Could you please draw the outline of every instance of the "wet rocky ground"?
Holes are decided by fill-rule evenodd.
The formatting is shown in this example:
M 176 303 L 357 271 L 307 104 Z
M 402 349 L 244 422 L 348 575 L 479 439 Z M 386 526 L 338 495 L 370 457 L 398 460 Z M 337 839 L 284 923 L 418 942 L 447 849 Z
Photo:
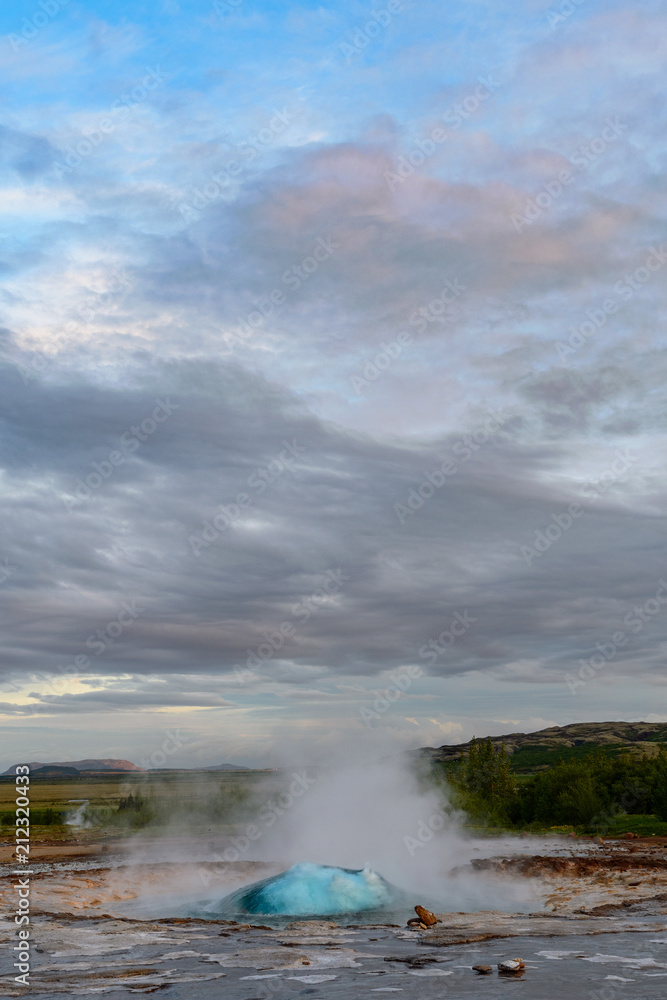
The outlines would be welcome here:
M 533 998 L 595 997 L 604 1000 L 663 1000 L 667 993 L 667 862 L 662 843 L 550 841 L 470 843 L 470 862 L 459 869 L 460 877 L 494 881 L 494 891 L 530 880 L 537 893 L 533 912 L 494 911 L 439 913 L 439 923 L 429 930 L 409 930 L 404 923 L 415 914 L 407 910 L 394 925 L 348 925 L 344 920 L 238 923 L 176 916 L 183 900 L 214 891 L 217 879 L 227 887 L 253 880 L 281 866 L 247 862 L 233 866 L 204 862 L 132 864 L 123 856 L 62 861 L 34 866 L 31 931 L 35 947 L 29 993 L 35 1000 L 62 995 L 93 996 L 109 993 L 120 998 L 155 992 L 167 998 L 250 1000 L 299 997 L 362 997 L 401 992 L 421 997 L 500 997 L 517 988 L 521 996 Z M 26 988 L 12 983 L 11 951 L 16 931 L 10 918 L 0 924 L 0 996 L 24 996 Z M 499 974 L 498 961 L 522 956 L 526 968 L 518 974 Z M 2 914 L 13 913 L 12 877 L 3 879 Z M 471 970 L 477 964 L 489 964 L 493 971 L 485 975 Z

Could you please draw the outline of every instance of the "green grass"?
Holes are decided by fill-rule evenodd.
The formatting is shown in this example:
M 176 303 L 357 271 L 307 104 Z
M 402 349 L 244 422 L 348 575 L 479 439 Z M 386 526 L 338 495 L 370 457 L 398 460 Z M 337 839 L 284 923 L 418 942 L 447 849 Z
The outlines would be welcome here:
M 647 736 L 646 740 L 652 742 L 667 742 L 667 726 L 657 732 Z
M 667 822 L 659 820 L 655 815 L 638 814 L 634 815 L 622 815 L 611 818 L 605 826 L 604 835 L 609 836 L 618 836 L 631 831 L 641 836 L 667 836 Z
M 603 825 L 598 826 L 570 825 L 566 824 L 547 826 L 535 823 L 529 824 L 525 831 L 535 835 L 566 835 L 570 833 L 575 833 L 580 836 L 600 836 L 612 838 L 623 837 L 625 833 L 631 832 L 643 837 L 655 836 L 662 837 L 667 837 L 667 823 L 658 819 L 655 815 L 645 814 L 611 816 Z M 503 832 L 516 835 L 518 831 L 514 828 L 509 827 Z
M 66 813 L 50 807 L 46 809 L 31 809 L 29 817 L 31 826 L 39 825 L 43 826 L 62 825 Z M 14 827 L 15 823 L 15 811 L 4 811 L 0 813 L 0 825 Z

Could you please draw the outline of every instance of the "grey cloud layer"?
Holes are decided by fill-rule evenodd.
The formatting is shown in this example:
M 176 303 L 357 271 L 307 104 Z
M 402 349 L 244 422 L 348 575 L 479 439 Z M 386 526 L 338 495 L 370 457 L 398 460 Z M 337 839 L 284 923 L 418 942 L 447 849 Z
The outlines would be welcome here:
M 86 386 L 60 372 L 24 388 L 13 366 L 2 368 L 3 428 L 6 502 L 0 553 L 16 569 L 0 589 L 6 624 L 3 665 L 6 676 L 56 671 L 82 654 L 90 661 L 82 675 L 229 673 L 286 620 L 297 626 L 276 657 L 353 676 L 417 661 L 437 674 L 502 669 L 516 660 L 533 660 L 532 679 L 553 681 L 609 632 L 632 600 L 651 596 L 664 569 L 654 514 L 641 515 L 632 508 L 634 464 L 627 476 L 588 494 L 582 480 L 566 486 L 562 478 L 576 455 L 576 446 L 522 444 L 522 418 L 514 416 L 469 459 L 458 459 L 456 472 L 400 524 L 393 510 L 451 455 L 460 435 L 425 444 L 391 444 L 322 424 L 289 394 L 229 364 L 190 362 L 134 366 L 114 389 Z M 125 429 L 151 411 L 160 393 L 180 408 L 83 503 L 69 510 L 63 501 L 77 480 L 105 458 Z M 304 454 L 271 483 L 220 537 L 195 558 L 187 541 L 192 531 L 233 501 L 256 469 L 268 468 L 286 441 L 297 441 Z M 585 512 L 549 549 L 527 564 L 520 551 L 577 499 Z M 97 695 L 43 695 L 40 706 L 100 708 L 134 705 L 130 696 L 109 691 Z M 667 629 L 660 619 L 623 652 L 648 678 L 661 667 L 650 652 Z M 466 609 L 477 621 L 432 664 L 418 651 Z M 327 570 L 339 568 L 349 577 L 331 601 L 314 608 L 307 619 L 294 609 L 321 587 Z M 612 445 L 596 459 L 601 473 L 615 459 Z M 282 679 L 278 665 L 267 662 L 262 673 L 267 680 Z M 134 708 L 159 703 L 159 693 L 135 698 Z M 111 629 L 127 603 L 134 601 L 135 613 Z M 621 654 L 612 669 L 627 670 L 628 659 Z

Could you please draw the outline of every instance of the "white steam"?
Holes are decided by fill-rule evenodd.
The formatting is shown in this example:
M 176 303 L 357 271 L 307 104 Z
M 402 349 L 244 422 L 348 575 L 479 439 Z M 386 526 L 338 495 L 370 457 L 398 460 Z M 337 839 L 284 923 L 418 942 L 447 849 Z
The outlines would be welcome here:
M 394 760 L 383 763 L 308 772 L 311 785 L 297 795 L 274 796 L 265 803 L 263 815 L 276 814 L 275 806 L 282 810 L 270 827 L 263 826 L 261 835 L 247 852 L 248 858 L 287 865 L 306 862 L 360 869 L 367 865 L 399 887 L 414 893 L 437 901 L 443 910 L 521 908 L 521 903 L 535 897 L 528 882 L 509 885 L 475 873 L 468 865 L 471 858 L 481 856 L 480 845 L 464 833 L 460 816 L 448 808 L 442 790 L 425 790 L 406 766 Z M 495 845 L 487 842 L 485 854 Z M 289 787 L 298 791 L 298 781 Z

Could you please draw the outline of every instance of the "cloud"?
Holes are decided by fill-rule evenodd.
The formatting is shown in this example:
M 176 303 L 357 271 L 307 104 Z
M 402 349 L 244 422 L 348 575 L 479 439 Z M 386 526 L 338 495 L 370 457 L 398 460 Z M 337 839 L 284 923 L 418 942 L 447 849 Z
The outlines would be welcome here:
M 665 111 L 656 71 L 667 38 L 656 13 L 605 8 L 592 1 L 554 27 L 543 4 L 473 18 L 470 8 L 411 7 L 348 65 L 339 44 L 359 26 L 357 8 L 279 13 L 265 7 L 225 21 L 191 18 L 173 4 L 156 25 L 134 10 L 117 23 L 66 10 L 7 63 L 16 113 L 0 131 L 3 199 L 11 211 L 0 245 L 5 281 L 0 373 L 3 523 L 0 539 L 0 601 L 5 619 L 2 676 L 36 698 L 6 711 L 64 714 L 218 708 L 239 718 L 300 717 L 323 707 L 355 718 L 372 685 L 409 663 L 423 667 L 426 687 L 410 692 L 400 731 L 457 726 L 454 720 L 430 722 L 445 685 L 498 683 L 526 704 L 506 717 L 538 718 L 531 692 L 561 692 L 564 677 L 655 591 L 665 567 L 660 521 L 665 512 L 665 363 L 662 268 L 647 270 L 645 260 L 666 239 L 658 209 Z M 667 629 L 659 614 L 607 666 L 599 686 L 621 691 L 628 676 L 657 685 Z M 55 173 L 52 162 L 144 78 L 148 66 L 162 66 L 163 81 L 79 164 Z M 55 68 L 83 67 L 66 95 L 53 98 Z M 488 98 L 467 112 L 481 76 L 498 80 Z M 539 212 L 520 227 L 512 219 L 532 202 Z M 221 72 L 218 55 L 223 30 L 232 56 Z M 631 457 L 625 474 L 610 473 L 620 453 Z M 427 140 L 437 126 L 447 133 L 430 153 Z M 323 48 L 316 59 L 294 27 Z M 323 589 L 332 572 L 343 575 L 334 593 Z M 70 688 L 47 687 L 69 676 Z M 598 138 L 617 121 L 614 138 Z
M 80 674 L 232 673 L 249 667 L 271 682 L 287 684 L 325 670 L 359 676 L 414 662 L 441 676 L 490 668 L 515 681 L 508 664 L 517 658 L 533 664 L 523 679 L 554 681 L 571 659 L 613 625 L 628 593 L 653 593 L 662 571 L 659 549 L 618 573 L 619 536 L 626 551 L 639 550 L 653 538 L 653 517 L 630 516 L 632 470 L 591 492 L 593 458 L 586 478 L 565 479 L 574 454 L 562 443 L 525 446 L 521 424 L 510 417 L 492 434 L 469 428 L 483 443 L 463 433 L 420 443 L 387 443 L 321 422 L 291 394 L 233 364 L 186 361 L 131 365 L 113 386 L 93 387 L 55 366 L 48 377 L 24 387 L 11 365 L 4 368 L 6 523 L 8 542 L 2 553 L 14 569 L 0 592 L 8 627 L 4 664 L 7 672 L 62 672 L 73 663 Z M 140 428 L 160 399 L 171 401 L 172 411 L 117 467 L 108 460 L 130 428 Z M 577 500 L 584 511 L 546 551 L 526 560 L 521 551 Z M 594 456 L 600 474 L 615 461 L 616 452 L 602 441 Z M 448 630 L 457 615 L 469 615 L 474 622 L 453 644 Z M 423 647 L 446 630 L 443 649 L 425 653 Z M 297 446 L 286 467 L 278 459 L 286 442 Z M 77 483 L 89 483 L 89 498 L 77 498 Z M 645 635 L 627 653 L 639 657 Z M 193 549 L 192 537 L 212 540 Z M 329 594 L 321 587 L 339 575 Z

